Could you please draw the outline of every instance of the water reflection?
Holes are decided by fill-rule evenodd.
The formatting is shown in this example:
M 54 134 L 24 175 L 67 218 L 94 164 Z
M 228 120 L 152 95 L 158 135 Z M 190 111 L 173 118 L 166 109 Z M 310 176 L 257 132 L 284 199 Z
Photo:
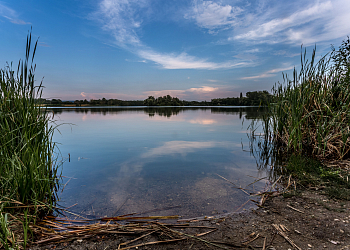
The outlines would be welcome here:
M 82 107 L 56 108 L 48 108 L 54 111 L 55 114 L 62 114 L 62 112 L 69 113 L 67 112 L 82 113 L 92 113 L 105 115 L 109 115 L 128 112 L 143 112 L 151 117 L 157 115 L 166 117 L 177 116 L 180 112 L 189 111 L 205 111 L 209 111 L 214 114 L 224 114 L 239 115 L 239 119 L 241 119 L 243 114 L 245 115 L 247 119 L 255 119 L 260 118 L 264 112 L 266 108 L 262 107 L 120 107 L 117 106 L 113 107 L 90 107 L 86 108 Z
M 251 198 L 240 190 L 234 188 L 232 184 L 220 178 L 218 174 L 240 186 L 244 187 L 267 174 L 264 169 L 256 169 L 256 162 L 249 149 L 249 138 L 246 133 L 251 117 L 258 119 L 262 114 L 261 108 L 221 108 L 217 107 L 183 108 L 116 108 L 57 108 L 53 109 L 57 119 L 63 122 L 75 124 L 60 127 L 61 134 L 55 134 L 55 140 L 61 143 L 60 149 L 63 155 L 71 154 L 71 161 L 64 164 L 63 175 L 69 177 L 66 181 L 70 180 L 61 196 L 61 204 L 68 207 L 76 203 L 75 212 L 93 215 L 110 216 L 158 209 L 157 214 L 179 214 L 188 217 L 235 211 Z M 266 184 L 262 181 L 250 186 L 253 191 L 261 188 Z M 173 207 L 165 212 L 161 209 Z
M 268 113 L 264 112 L 262 115 L 263 119 L 253 119 L 249 125 L 249 129 L 247 134 L 249 142 L 249 151 L 251 155 L 256 160 L 257 169 L 261 170 L 265 170 L 268 177 L 270 181 L 274 182 L 280 177 L 281 173 L 281 167 L 285 161 L 286 156 L 282 145 L 277 147 L 273 142 L 273 134 L 271 134 L 272 129 L 267 129 L 269 125 L 269 120 Z

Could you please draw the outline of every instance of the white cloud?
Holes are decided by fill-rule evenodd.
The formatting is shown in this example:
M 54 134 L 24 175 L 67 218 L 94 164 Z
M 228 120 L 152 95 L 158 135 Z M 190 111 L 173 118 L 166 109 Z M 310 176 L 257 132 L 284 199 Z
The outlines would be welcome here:
M 211 92 L 216 91 L 220 88 L 215 87 L 217 88 L 207 86 L 203 86 L 199 88 L 191 88 L 187 91 L 194 92 Z
M 19 19 L 18 15 L 16 11 L 8 7 L 1 3 L 0 4 L 0 16 L 1 16 L 7 19 L 11 22 L 15 24 L 25 25 L 26 24 L 31 24 L 29 23 L 24 21 L 20 19 Z
M 247 53 L 256 53 L 261 51 L 257 48 L 248 50 L 244 51 Z
M 221 28 L 226 26 L 230 26 L 234 24 L 236 15 L 243 11 L 242 9 L 228 5 L 221 5 L 215 2 L 211 1 L 195 0 L 193 6 L 190 13 L 185 14 L 185 18 L 190 19 L 194 19 L 198 26 L 211 30 L 218 28 Z
M 140 9 L 144 8 L 147 6 L 144 0 L 102 0 L 99 5 L 99 10 L 94 14 L 95 18 L 99 20 L 102 24 L 104 30 L 112 33 L 119 46 L 132 45 L 138 45 L 141 43 L 137 34 L 136 31 L 140 26 L 142 22 L 142 20 L 139 16 L 136 18 L 135 12 Z
M 338 38 L 343 38 L 349 34 L 350 26 L 350 15 L 347 13 L 350 8 L 350 1 L 346 0 L 323 1 L 319 0 L 311 2 L 309 0 L 309 5 L 305 7 L 305 3 L 301 1 L 298 5 L 298 1 L 291 7 L 298 6 L 300 7 L 293 10 L 292 13 L 284 17 L 280 17 L 282 6 L 277 4 L 276 10 L 268 15 L 262 13 L 256 14 L 255 21 L 248 26 L 229 38 L 230 41 L 239 40 L 243 42 L 248 41 L 252 41 L 260 43 L 286 43 L 310 45 L 319 42 L 332 40 Z
M 291 53 L 285 50 L 275 50 L 277 51 L 273 51 L 272 54 L 278 56 L 291 57 L 300 56 L 300 53 Z
M 187 55 L 186 53 L 182 53 L 178 55 L 172 54 L 163 54 L 152 51 L 140 50 L 139 55 L 144 58 L 152 61 L 162 66 L 163 68 L 168 69 L 212 69 L 218 66 L 214 63 L 208 62 L 206 60 L 202 59 L 198 59 L 192 56 Z
M 238 35 L 233 38 L 237 39 L 246 39 L 255 40 L 263 38 L 270 37 L 282 31 L 286 31 L 289 28 L 304 24 L 319 18 L 323 17 L 325 13 L 331 9 L 332 5 L 330 1 L 316 4 L 302 11 L 299 10 L 291 15 L 287 17 L 283 18 L 276 18 L 267 22 L 261 24 L 255 29 L 243 34 Z
M 279 68 L 273 69 L 256 76 L 244 77 L 240 78 L 243 80 L 248 80 L 255 79 L 266 78 L 275 76 L 275 73 L 281 72 L 293 69 L 294 67 L 292 66 L 288 66 L 290 67 Z
M 317 32 L 314 30 L 310 33 L 304 33 L 305 37 L 301 41 L 305 44 L 311 44 L 315 43 L 319 41 L 327 41 L 331 39 L 335 39 L 340 38 L 344 39 L 350 32 L 350 17 L 349 13 L 350 5 L 350 1 L 346 0 L 334 0 L 330 3 L 332 3 L 332 7 L 327 13 L 320 24 L 321 28 L 318 30 L 321 32 Z
M 151 50 L 139 50 L 137 54 L 141 57 L 154 62 L 166 69 L 207 69 L 211 70 L 218 69 L 224 69 L 248 66 L 252 65 L 252 62 L 240 61 L 236 62 L 232 61 L 229 61 L 221 63 L 210 62 L 205 59 L 199 59 L 193 56 L 191 56 L 186 53 L 174 54 L 175 53 L 168 54 L 155 52 Z

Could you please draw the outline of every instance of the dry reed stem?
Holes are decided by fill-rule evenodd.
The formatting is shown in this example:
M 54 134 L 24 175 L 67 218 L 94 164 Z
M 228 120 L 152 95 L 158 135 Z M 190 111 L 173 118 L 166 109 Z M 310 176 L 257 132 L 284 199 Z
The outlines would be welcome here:
M 247 245 L 251 243 L 260 237 L 259 232 L 253 239 L 249 240 L 246 242 L 242 243 L 243 245 Z
M 272 224 L 278 232 L 290 245 L 299 250 L 303 250 L 295 244 L 283 231 L 283 229 L 279 226 L 281 225 L 273 224 Z
M 286 206 L 300 213 L 304 213 L 304 212 L 291 206 L 287 204 Z
M 216 230 L 217 228 L 201 226 L 189 226 L 189 224 L 171 225 L 173 224 L 163 224 L 153 221 L 144 221 L 140 224 L 132 224 L 122 225 L 118 223 L 112 224 L 110 219 L 105 223 L 98 223 L 86 225 L 72 225 L 73 220 L 67 220 L 68 224 L 61 218 L 57 220 L 54 217 L 50 216 L 39 222 L 38 225 L 31 225 L 33 232 L 41 238 L 33 243 L 36 244 L 60 243 L 78 239 L 84 239 L 92 237 L 99 234 L 130 234 L 128 235 L 144 234 L 128 242 L 121 243 L 119 247 L 129 244 L 154 233 L 160 232 L 167 236 L 170 240 L 163 241 L 149 242 L 135 246 L 149 245 L 177 241 L 184 239 L 182 233 L 171 229 L 168 227 L 188 228 L 209 229 L 209 231 L 198 234 L 194 236 L 186 235 L 186 237 L 193 237 L 197 239 L 199 237 L 210 233 Z M 155 218 L 160 219 L 178 218 L 178 216 L 160 216 L 138 217 L 125 217 L 122 216 L 118 217 L 113 217 L 113 219 L 119 220 L 123 217 L 123 220 L 131 220 L 136 218 L 140 219 L 141 218 L 150 220 Z M 100 218 L 101 222 L 105 221 L 106 218 Z M 128 249 L 136 246 L 121 248 L 122 249 Z M 79 220 L 78 223 L 86 222 Z M 177 236 L 182 235 L 180 238 Z
M 242 188 L 237 186 L 236 184 L 231 181 L 230 181 L 222 176 L 216 173 L 216 175 L 217 175 L 226 181 L 234 185 L 235 188 L 242 190 L 245 194 L 250 195 L 249 193 Z
M 169 243 L 185 240 L 185 238 L 180 238 L 182 239 L 175 239 L 163 241 L 158 241 L 143 243 L 136 245 L 123 248 L 118 248 L 118 250 L 126 250 L 139 247 L 144 246 L 157 244 L 164 243 Z
M 264 239 L 262 250 L 265 250 L 266 248 L 266 242 L 267 238 L 265 236 Z

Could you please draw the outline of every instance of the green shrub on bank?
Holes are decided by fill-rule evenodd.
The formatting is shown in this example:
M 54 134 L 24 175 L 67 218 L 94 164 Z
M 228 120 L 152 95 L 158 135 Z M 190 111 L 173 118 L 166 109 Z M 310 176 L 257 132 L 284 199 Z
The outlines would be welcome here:
M 350 79 L 349 75 L 350 71 L 350 39 L 344 40 L 338 51 L 332 48 L 332 52 L 323 57 L 316 63 L 315 58 L 316 48 L 314 50 L 310 61 L 306 60 L 306 50 L 301 59 L 301 70 L 299 74 L 294 69 L 292 81 L 284 74 L 285 84 L 277 84 L 273 89 L 273 93 L 275 97 L 275 102 L 270 105 L 271 109 L 271 115 L 266 119 L 265 126 L 265 133 L 270 135 L 276 148 L 282 148 L 282 150 L 324 159 L 332 159 L 341 160 L 349 157 L 350 145 Z
M 331 198 L 347 200 L 350 200 L 350 182 L 348 181 L 350 174 L 347 172 L 340 169 L 335 169 L 327 167 L 317 160 L 309 158 L 299 155 L 291 155 L 288 160 L 284 167 L 284 173 L 286 176 L 290 175 L 297 180 L 297 185 L 301 186 L 305 188 L 309 187 L 313 187 L 322 188 L 326 194 Z

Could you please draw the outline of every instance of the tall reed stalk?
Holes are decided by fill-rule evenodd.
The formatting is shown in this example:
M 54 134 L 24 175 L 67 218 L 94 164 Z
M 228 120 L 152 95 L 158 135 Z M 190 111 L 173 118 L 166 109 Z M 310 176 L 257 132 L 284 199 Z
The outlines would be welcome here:
M 265 131 L 277 149 L 282 147 L 284 151 L 293 152 L 323 159 L 341 160 L 350 157 L 350 80 L 350 41 L 348 37 L 336 51 L 333 47 L 331 52 L 316 62 L 316 48 L 314 49 L 310 60 L 306 60 L 306 49 L 301 58 L 301 69 L 299 75 L 294 68 L 292 81 L 284 74 L 284 84 L 277 83 L 273 89 L 275 100 L 270 106 L 271 114 L 265 120 Z
M 34 76 L 36 66 L 33 62 L 37 45 L 37 41 L 31 52 L 31 32 L 27 37 L 26 52 L 25 59 L 19 61 L 17 72 L 12 69 L 12 65 L 7 64 L 5 68 L 0 70 L 0 185 L 0 209 L 3 227 L 7 217 L 3 213 L 10 211 L 5 207 L 14 206 L 15 202 L 26 205 L 35 204 L 44 204 L 49 208 L 53 206 L 56 200 L 56 196 L 55 191 L 58 186 L 58 167 L 55 163 L 55 158 L 54 151 L 55 145 L 52 141 L 54 126 L 51 122 L 51 118 L 48 112 L 35 101 L 42 96 L 42 83 L 37 87 Z M 5 229 L 1 231 L 1 236 L 7 235 Z M 1 239 L 4 244 L 5 239 Z
M 53 151 L 55 146 L 52 140 L 54 129 L 50 122 L 50 117 L 48 112 L 36 103 L 36 99 L 41 97 L 42 91 L 42 85 L 35 86 L 34 74 L 35 68 L 33 61 L 37 45 L 36 41 L 31 57 L 31 34 L 27 36 L 26 56 L 24 61 L 20 60 L 16 75 L 9 65 L 0 71 L 0 143 L 1 147 L 0 156 L 0 179 L 1 195 L 14 199 L 26 204 L 34 201 L 38 201 L 51 204 L 55 201 L 54 188 L 57 183 L 57 169 L 55 165 Z

